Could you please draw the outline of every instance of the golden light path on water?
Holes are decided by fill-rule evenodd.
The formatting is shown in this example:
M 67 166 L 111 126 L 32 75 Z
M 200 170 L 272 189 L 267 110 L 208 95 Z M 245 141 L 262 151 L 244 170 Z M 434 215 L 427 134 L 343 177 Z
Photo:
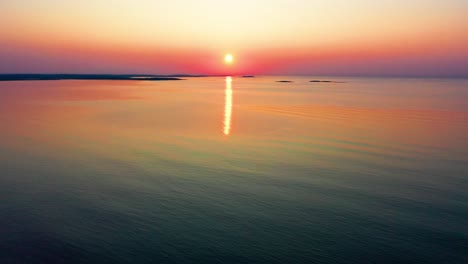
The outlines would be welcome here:
M 226 82 L 225 99 L 225 103 L 224 120 L 223 124 L 224 124 L 223 128 L 223 132 L 226 136 L 230 134 L 231 126 L 232 106 L 232 77 L 228 76 L 227 78 L 226 76 Z

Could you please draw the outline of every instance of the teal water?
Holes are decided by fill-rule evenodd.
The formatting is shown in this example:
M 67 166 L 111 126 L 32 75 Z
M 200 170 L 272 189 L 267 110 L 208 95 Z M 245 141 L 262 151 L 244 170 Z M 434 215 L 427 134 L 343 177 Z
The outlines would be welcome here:
M 143 81 L 38 81 L 0 82 L 0 263 L 468 263 L 468 166 L 468 79 L 331 78 L 337 83 L 309 83 L 313 78 L 283 76 L 247 78 L 195 78 L 182 81 L 157 82 Z M 277 80 L 292 80 L 292 83 L 276 83 Z

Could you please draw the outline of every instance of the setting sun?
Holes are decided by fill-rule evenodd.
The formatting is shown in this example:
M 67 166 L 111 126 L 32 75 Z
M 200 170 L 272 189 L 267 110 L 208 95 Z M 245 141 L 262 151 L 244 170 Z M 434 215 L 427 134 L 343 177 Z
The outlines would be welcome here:
M 232 0 L 0 0 L 0 263 L 10 263 L 134 263 L 318 263 L 325 264 L 362 263 L 468 263 L 468 230 L 468 159 L 468 0 Z
M 233 58 L 232 54 L 226 54 L 224 58 L 225 63 L 227 64 L 231 64 L 233 62 Z

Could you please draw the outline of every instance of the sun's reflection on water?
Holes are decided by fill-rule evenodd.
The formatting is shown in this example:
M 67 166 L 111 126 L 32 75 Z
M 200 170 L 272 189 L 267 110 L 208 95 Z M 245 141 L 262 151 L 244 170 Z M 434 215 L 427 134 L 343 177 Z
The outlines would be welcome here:
M 232 77 L 228 76 L 226 79 L 225 100 L 224 120 L 223 123 L 223 132 L 226 136 L 230 134 L 231 126 L 232 106 Z

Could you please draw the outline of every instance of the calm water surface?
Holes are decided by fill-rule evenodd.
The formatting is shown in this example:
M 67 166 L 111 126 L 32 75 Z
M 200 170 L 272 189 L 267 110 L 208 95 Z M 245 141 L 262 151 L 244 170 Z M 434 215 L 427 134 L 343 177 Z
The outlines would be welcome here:
M 468 79 L 433 79 L 331 78 L 340 83 L 308 83 L 313 78 L 291 77 L 234 78 L 196 78 L 183 81 L 156 82 L 144 81 L 28 81 L 0 82 L 0 263 L 468 263 Z M 294 83 L 275 83 L 284 78 Z

